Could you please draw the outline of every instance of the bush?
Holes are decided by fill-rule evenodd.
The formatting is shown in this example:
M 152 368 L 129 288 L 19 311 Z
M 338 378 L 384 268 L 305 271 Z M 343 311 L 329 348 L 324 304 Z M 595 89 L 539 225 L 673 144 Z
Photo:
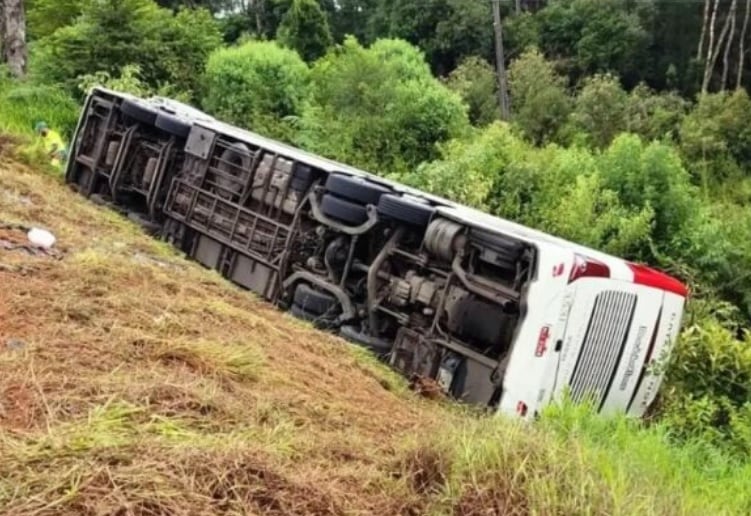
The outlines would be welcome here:
M 283 48 L 273 42 L 248 42 L 241 46 L 216 50 L 208 59 L 204 78 L 206 93 L 202 105 L 212 114 L 224 120 L 270 136 L 291 139 L 292 127 L 288 118 L 298 116 L 301 112 L 307 89 L 309 72 L 308 67 L 293 50 Z
M 675 435 L 683 439 L 698 439 L 749 457 L 751 451 L 751 337 L 747 331 L 739 341 L 732 331 L 713 315 L 698 320 L 684 330 L 672 357 L 671 364 L 667 371 L 666 384 L 663 394 L 663 419 Z M 722 309 L 722 305 L 714 304 L 713 311 Z
M 483 210 L 492 210 L 491 204 L 500 201 L 492 196 L 500 177 L 512 161 L 521 158 L 526 151 L 526 145 L 512 134 L 507 124 L 497 122 L 480 131 L 476 131 L 469 139 L 453 140 L 440 146 L 441 158 L 432 162 L 423 164 L 416 171 L 403 174 L 400 179 L 413 186 Z
M 405 42 L 397 40 L 379 40 L 369 48 L 364 48 L 353 38 L 348 38 L 342 45 L 314 64 L 312 72 L 312 94 L 301 121 L 301 132 L 298 140 L 301 145 L 321 154 L 383 174 L 410 170 L 423 161 L 434 158 L 437 153 L 435 144 L 462 134 L 468 127 L 466 109 L 458 95 L 452 92 L 433 77 L 421 53 L 414 47 Z
M 656 142 L 644 144 L 636 135 L 619 135 L 602 155 L 598 166 L 601 172 L 605 187 L 616 192 L 623 205 L 631 209 L 640 210 L 646 208 L 654 209 L 654 219 L 651 237 L 653 241 L 660 249 L 669 253 L 676 242 L 683 238 L 692 226 L 692 219 L 697 214 L 699 207 L 695 189 L 691 184 L 689 175 L 683 167 L 678 153 L 668 145 Z M 648 249 L 642 249 L 641 259 L 654 258 Z
M 401 179 L 414 186 L 583 244 L 620 254 L 635 254 L 648 245 L 652 225 L 653 211 L 649 206 L 625 206 L 615 190 L 608 188 L 599 170 L 600 162 L 596 156 L 584 149 L 564 149 L 552 145 L 544 149 L 532 147 L 513 134 L 507 124 L 495 123 L 465 139 L 452 141 L 441 146 L 441 158 L 421 166 L 414 172 L 403 175 Z

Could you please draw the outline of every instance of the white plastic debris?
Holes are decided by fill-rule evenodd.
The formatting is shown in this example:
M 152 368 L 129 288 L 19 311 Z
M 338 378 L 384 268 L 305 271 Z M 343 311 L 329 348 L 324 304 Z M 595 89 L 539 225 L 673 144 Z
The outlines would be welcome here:
M 55 244 L 56 240 L 55 236 L 50 232 L 46 230 L 38 228 L 32 228 L 27 232 L 27 237 L 31 244 L 38 247 L 45 249 L 49 249 Z

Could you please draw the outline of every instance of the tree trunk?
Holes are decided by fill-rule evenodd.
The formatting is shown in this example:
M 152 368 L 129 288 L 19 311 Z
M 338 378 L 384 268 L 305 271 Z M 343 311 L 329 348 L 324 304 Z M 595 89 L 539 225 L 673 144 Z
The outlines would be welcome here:
M 749 19 L 751 12 L 751 0 L 746 0 L 745 5 L 745 14 L 739 41 L 739 54 L 737 75 L 735 88 L 739 89 L 741 86 L 745 57 L 745 41 Z
M 256 31 L 259 37 L 262 36 L 264 27 L 263 24 L 263 0 L 253 0 L 253 2 L 255 13 Z
M 4 0 L 3 4 L 4 32 L 2 56 L 12 74 L 17 77 L 21 77 L 26 73 L 27 59 L 26 36 L 26 27 L 23 0 Z
M 704 47 L 704 42 L 706 35 L 707 26 L 709 19 L 709 14 L 710 4 L 711 0 L 705 0 L 704 5 L 702 21 L 702 27 L 700 35 L 696 57 L 697 61 L 701 60 L 704 53 L 703 51 Z
M 496 58 L 499 101 L 502 120 L 509 120 L 510 116 L 510 111 L 505 63 L 504 49 L 503 46 L 502 25 L 500 11 L 500 0 L 492 0 L 495 37 L 495 50 Z
M 735 36 L 736 26 L 737 0 L 732 0 L 732 1 L 729 13 L 730 23 L 729 33 L 723 56 L 723 66 L 720 90 L 725 91 L 729 68 L 729 60 L 730 50 Z
M 708 89 L 720 50 L 727 35 L 730 23 L 730 17 L 727 15 L 719 37 L 715 43 L 715 29 L 717 13 L 719 6 L 719 0 L 715 0 L 711 23 L 710 22 L 709 44 L 707 50 L 707 55 L 701 91 L 706 94 Z

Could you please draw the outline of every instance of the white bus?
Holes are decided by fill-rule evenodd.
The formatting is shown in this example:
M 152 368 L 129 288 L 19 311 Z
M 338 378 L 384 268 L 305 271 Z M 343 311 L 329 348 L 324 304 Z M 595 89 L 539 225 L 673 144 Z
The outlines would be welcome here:
M 143 99 L 99 88 L 89 94 L 73 138 L 65 179 L 84 195 L 120 210 L 197 261 L 291 313 L 368 348 L 406 376 L 434 383 L 453 398 L 532 419 L 543 406 L 567 394 L 575 401 L 589 401 L 601 412 L 624 412 L 641 417 L 657 394 L 662 374 L 653 365 L 667 356 L 678 335 L 687 289 L 680 282 L 660 272 L 525 227 L 312 154 L 222 122 L 181 103 L 161 98 Z

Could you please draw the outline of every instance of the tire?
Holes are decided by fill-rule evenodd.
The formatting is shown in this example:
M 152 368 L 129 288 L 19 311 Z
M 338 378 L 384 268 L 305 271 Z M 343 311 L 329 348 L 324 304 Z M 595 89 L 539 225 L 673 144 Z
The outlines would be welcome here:
M 388 188 L 372 183 L 364 179 L 356 177 L 352 177 L 340 174 L 331 174 L 326 181 L 325 187 L 327 191 L 340 197 L 366 205 L 371 204 L 376 205 L 382 195 L 392 192 Z
M 339 302 L 334 296 L 328 293 L 314 290 L 311 286 L 306 283 L 299 283 L 296 288 L 293 299 L 293 304 L 303 309 L 304 311 L 318 315 L 331 314 L 339 307 Z
M 321 211 L 327 216 L 342 222 L 350 224 L 354 226 L 358 226 L 364 223 L 368 218 L 366 209 L 363 205 L 354 203 L 331 194 L 325 194 L 322 199 L 321 204 Z
M 402 197 L 393 194 L 389 194 L 381 197 L 377 207 L 377 212 L 381 215 L 396 221 L 402 222 L 422 227 L 427 226 L 435 210 L 432 206 L 424 202 L 407 197 Z
M 154 125 L 165 132 L 172 135 L 183 139 L 187 138 L 191 131 L 192 125 L 174 116 L 164 113 L 158 114 Z
M 120 106 L 120 109 L 122 113 L 135 120 L 146 125 L 155 125 L 159 113 L 157 111 L 127 99 L 124 99 Z

